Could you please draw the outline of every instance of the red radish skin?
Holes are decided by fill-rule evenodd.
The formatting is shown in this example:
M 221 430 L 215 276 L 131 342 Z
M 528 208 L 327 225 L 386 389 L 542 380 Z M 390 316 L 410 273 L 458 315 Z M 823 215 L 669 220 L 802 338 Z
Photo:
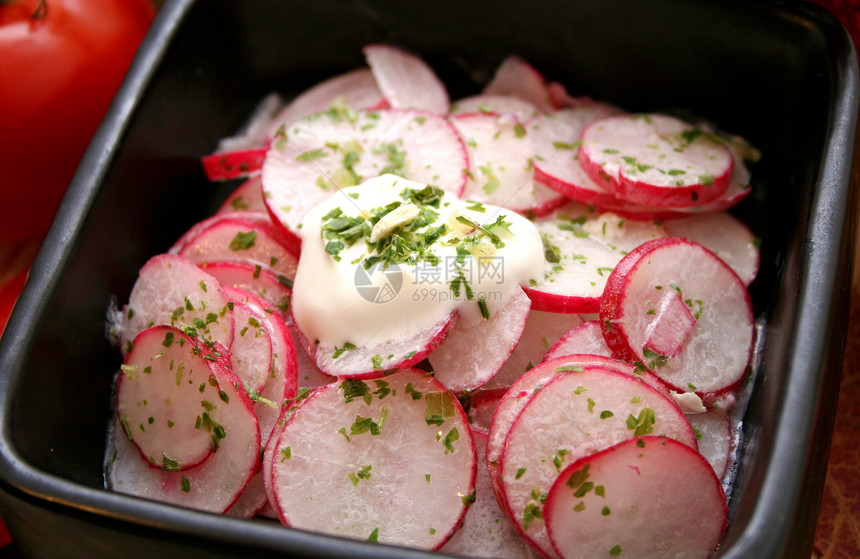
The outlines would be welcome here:
M 525 328 L 515 349 L 498 373 L 485 385 L 482 389 L 508 388 L 526 372 L 542 361 L 546 352 L 565 332 L 582 323 L 581 317 L 575 314 L 563 314 L 533 310 L 529 312 Z
M 451 115 L 474 113 L 481 113 L 499 115 L 511 115 L 519 121 L 525 123 L 538 116 L 542 113 L 534 104 L 514 96 L 506 95 L 477 95 L 457 100 L 452 106 Z
M 385 108 L 387 104 L 380 91 L 371 70 L 367 68 L 361 68 L 325 80 L 305 90 L 287 104 L 273 119 L 268 134 L 268 138 L 274 138 L 281 127 L 288 127 L 307 117 L 329 109 L 334 106 L 343 108 L 348 107 L 355 110 L 376 109 Z
M 501 496 L 510 519 L 519 533 L 532 545 L 546 555 L 554 556 L 542 512 L 543 495 L 547 493 L 560 472 L 567 464 L 636 435 L 653 434 L 679 440 L 693 449 L 698 448 L 692 427 L 675 404 L 658 392 L 632 376 L 606 369 L 593 368 L 557 375 L 544 385 L 526 404 L 513 423 L 506 437 L 499 470 Z
M 219 514 L 225 512 L 241 494 L 255 471 L 259 460 L 261 439 L 258 425 L 250 400 L 241 383 L 229 367 L 227 348 L 215 343 L 210 352 L 209 345 L 188 337 L 179 330 L 169 326 L 155 326 L 141 332 L 135 339 L 134 348 L 126 360 L 123 375 L 127 375 L 131 367 L 138 369 L 142 378 L 145 367 L 166 369 L 173 380 L 185 384 L 191 379 L 194 393 L 183 399 L 190 408 L 199 410 L 203 423 L 209 427 L 200 430 L 217 442 L 217 446 L 204 462 L 188 470 L 168 471 L 151 467 L 151 461 L 142 459 L 134 443 L 128 436 L 129 430 L 133 438 L 140 427 L 121 420 L 122 412 L 116 418 L 111 436 L 114 451 L 107 465 L 107 483 L 112 490 Z M 168 428 L 164 437 L 178 436 L 177 445 L 186 442 L 185 436 Z M 169 420 L 160 414 L 153 414 L 153 424 L 145 423 L 143 428 Z M 190 376 L 192 370 L 197 374 L 203 370 L 204 382 L 199 383 Z M 160 394 L 157 399 L 165 400 L 178 395 L 174 389 L 167 394 Z M 147 401 L 156 407 L 156 397 Z M 120 378 L 120 384 L 127 382 L 126 378 Z M 169 369 L 172 360 L 175 369 Z
M 550 111 L 553 107 L 552 100 L 547 87 L 546 81 L 543 75 L 529 63 L 521 57 L 513 55 L 504 59 L 496 69 L 492 79 L 484 88 L 482 92 L 485 95 L 504 95 L 517 97 L 533 104 L 541 111 Z
M 676 118 L 658 114 L 636 114 L 609 117 L 592 122 L 583 130 L 579 152 L 579 161 L 583 169 L 592 179 L 618 198 L 632 203 L 661 207 L 686 207 L 700 205 L 720 197 L 730 185 L 734 163 L 731 151 L 721 142 L 714 140 L 712 136 Z
M 365 383 L 354 380 L 346 380 L 316 389 L 287 420 L 273 456 L 271 472 L 274 491 L 282 522 L 292 527 L 357 539 L 427 549 L 439 549 L 461 523 L 467 508 L 475 499 L 476 451 L 465 414 L 457 399 L 439 383 L 421 371 L 406 369 L 382 379 Z
M 626 253 L 648 240 L 666 236 L 665 228 L 652 222 L 625 219 L 610 213 L 601 214 L 575 202 L 571 202 L 549 216 L 534 221 L 543 238 L 545 253 L 545 269 L 543 278 L 524 288 L 531 299 L 534 309 L 559 313 L 592 313 L 598 311 L 601 297 L 610 273 Z
M 283 275 L 277 275 L 272 271 L 249 263 L 226 261 L 215 261 L 201 265 L 201 269 L 213 276 L 224 286 L 234 287 L 250 292 L 264 300 L 270 308 L 286 320 L 289 316 L 291 297 L 290 279 Z
M 262 193 L 262 185 L 259 173 L 243 182 L 233 191 L 217 210 L 216 214 L 223 214 L 232 212 L 245 211 L 267 213 L 267 208 Z
M 347 117 L 337 112 L 321 113 L 286 128 L 274 141 L 263 166 L 262 180 L 265 199 L 270 213 L 283 234 L 300 242 L 300 225 L 306 212 L 340 188 L 351 186 L 385 173 L 397 173 L 405 178 L 436 186 L 458 195 L 464 190 L 468 160 L 462 140 L 446 119 L 428 111 L 393 110 L 361 111 Z
M 260 171 L 267 151 L 267 147 L 258 147 L 229 152 L 213 153 L 200 159 L 204 173 L 210 181 L 222 181 L 248 177 L 253 173 Z
M 668 222 L 664 225 L 670 236 L 683 237 L 703 245 L 719 257 L 734 270 L 748 287 L 756 277 L 760 263 L 759 241 L 752 232 L 742 221 L 728 213 L 722 212 L 707 212 Z
M 318 368 L 312 359 L 307 350 L 301 343 L 301 338 L 293 321 L 291 319 L 286 323 L 296 351 L 296 355 L 298 374 L 298 386 L 306 388 L 314 388 L 328 384 L 336 380 L 336 377 L 331 376 L 324 373 Z
M 449 113 L 450 103 L 446 88 L 433 71 L 423 60 L 413 54 L 389 45 L 376 44 L 365 46 L 363 52 L 379 88 L 391 108 L 398 109 L 416 109 L 443 115 Z
M 453 115 L 451 122 L 463 139 L 469 157 L 468 178 L 462 198 L 481 202 L 535 215 L 543 215 L 564 204 L 565 198 L 547 187 L 534 181 L 530 161 L 533 149 L 526 127 L 512 115 L 500 115 L 480 113 Z
M 599 321 L 591 320 L 573 328 L 561 337 L 546 353 L 543 360 L 549 360 L 572 354 L 593 354 L 611 357 L 611 352 L 604 339 Z
M 659 354 L 667 358 L 675 357 L 682 351 L 683 345 L 691 334 L 696 323 L 696 319 L 691 312 L 691 308 L 686 305 L 679 292 L 669 293 L 661 299 L 648 326 L 645 336 L 644 348 L 653 353 Z
M 498 559 L 533 559 L 533 554 L 510 525 L 495 498 L 486 469 L 482 466 L 485 462 L 486 434 L 473 429 L 472 434 L 477 451 L 478 469 L 476 485 L 476 500 L 467 511 L 463 524 L 445 545 L 439 551 L 449 555 L 469 557 L 482 557 Z
M 481 316 L 466 318 L 461 316 L 441 345 L 428 358 L 436 379 L 458 394 L 476 390 L 488 382 L 501 368 L 515 349 L 525 327 L 529 313 L 530 301 L 527 295 L 520 288 L 516 288 L 507 301 L 486 319 Z
M 528 129 L 534 149 L 534 175 L 536 180 L 569 198 L 588 204 L 610 203 L 614 198 L 602 185 L 592 180 L 581 167 L 578 158 L 579 139 L 584 128 L 592 121 L 619 113 L 618 109 L 608 104 L 596 103 L 589 103 L 570 108 L 543 114 L 528 123 Z
M 721 485 L 706 461 L 687 446 L 672 440 L 653 436 L 644 436 L 627 440 L 569 465 L 557 479 L 548 493 L 544 510 L 549 534 L 556 552 L 564 559 L 586 559 L 611 556 L 662 559 L 669 557 L 707 559 L 715 552 L 727 524 L 728 509 Z
M 290 281 L 294 279 L 299 258 L 284 243 L 280 242 L 277 229 L 269 223 L 253 222 L 243 219 L 222 219 L 206 228 L 188 242 L 178 253 L 182 256 L 199 265 L 204 265 L 210 262 L 233 261 L 252 264 L 272 272 L 277 276 L 283 276 Z
M 163 324 L 192 327 L 205 339 L 220 343 L 226 347 L 231 345 L 233 337 L 233 317 L 228 305 L 228 300 L 219 282 L 187 259 L 177 255 L 165 254 L 152 257 L 141 269 L 123 311 L 118 328 L 118 340 L 120 348 L 125 356 L 133 346 L 132 341 L 137 334 L 149 326 Z
M 668 237 L 647 242 L 626 255 L 610 275 L 601 303 L 600 320 L 606 342 L 616 356 L 650 369 L 672 389 L 679 392 L 693 391 L 702 396 L 730 391 L 743 380 L 752 354 L 755 332 L 751 301 L 743 281 L 721 260 L 705 248 L 691 241 L 676 237 Z M 662 300 L 679 295 L 697 321 L 677 356 L 669 357 L 647 349 L 648 338 Z

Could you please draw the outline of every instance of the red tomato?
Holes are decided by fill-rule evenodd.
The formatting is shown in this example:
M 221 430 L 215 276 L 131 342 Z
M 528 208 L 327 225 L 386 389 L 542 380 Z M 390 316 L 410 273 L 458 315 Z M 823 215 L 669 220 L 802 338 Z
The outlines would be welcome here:
M 14 242 L 41 238 L 47 230 L 58 205 L 91 138 L 107 109 L 126 72 L 136 50 L 154 16 L 154 8 L 151 0 L 0 0 L 0 209 L 0 242 Z

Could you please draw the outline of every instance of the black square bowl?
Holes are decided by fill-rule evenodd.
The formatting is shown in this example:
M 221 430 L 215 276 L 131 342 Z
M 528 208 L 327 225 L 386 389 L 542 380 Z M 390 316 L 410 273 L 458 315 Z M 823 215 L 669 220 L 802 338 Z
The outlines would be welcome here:
M 753 193 L 735 210 L 762 240 L 762 268 L 751 288 L 756 316 L 766 323 L 752 400 L 743 421 L 744 445 L 730 502 L 731 522 L 717 556 L 752 559 L 809 557 L 823 482 L 845 341 L 854 227 L 853 163 L 858 109 L 858 68 L 852 39 L 831 15 L 811 4 L 682 0 L 478 1 L 404 2 L 389 0 L 176 0 L 165 3 L 109 113 L 80 166 L 9 323 L 0 348 L 0 511 L 22 553 L 34 557 L 225 557 L 263 553 L 287 557 L 432 557 L 428 553 L 289 530 L 275 523 L 225 518 L 108 492 L 103 487 L 102 464 L 113 376 L 120 359 L 104 337 L 105 312 L 112 297 L 124 302 L 143 262 L 166 249 L 194 222 L 210 214 L 234 185 L 207 183 L 197 158 L 213 150 L 218 139 L 234 133 L 262 96 L 276 90 L 289 97 L 324 78 L 363 65 L 362 45 L 387 41 L 419 53 L 439 73 L 454 98 L 476 93 L 505 55 L 519 54 L 576 95 L 588 95 L 636 111 L 685 108 L 747 138 L 764 156 L 753 169 Z

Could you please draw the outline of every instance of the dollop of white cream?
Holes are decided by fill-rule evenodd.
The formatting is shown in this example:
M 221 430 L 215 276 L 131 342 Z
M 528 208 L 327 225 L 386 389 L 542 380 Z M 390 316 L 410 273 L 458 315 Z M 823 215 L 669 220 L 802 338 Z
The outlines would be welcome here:
M 501 307 L 516 285 L 524 285 L 542 273 L 544 266 L 543 248 L 539 232 L 529 220 L 510 210 L 461 200 L 449 193 L 440 192 L 438 207 L 410 199 L 408 193 L 423 191 L 427 185 L 387 174 L 369 180 L 358 186 L 340 190 L 311 210 L 302 221 L 302 250 L 293 287 L 292 310 L 295 322 L 308 341 L 335 346 L 351 343 L 359 347 L 371 341 L 394 340 L 422 327 L 440 322 L 457 310 L 465 320 L 477 320 Z M 377 253 L 379 245 L 391 240 L 411 246 L 434 228 L 437 234 L 431 244 L 412 261 L 391 262 Z M 366 233 L 350 245 L 336 233 L 330 231 L 334 214 L 343 219 L 366 220 Z

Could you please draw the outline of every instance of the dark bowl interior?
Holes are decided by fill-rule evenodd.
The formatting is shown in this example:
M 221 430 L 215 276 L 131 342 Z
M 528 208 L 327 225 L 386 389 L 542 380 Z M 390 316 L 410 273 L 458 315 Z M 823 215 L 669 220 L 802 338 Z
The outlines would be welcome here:
M 212 184 L 204 178 L 198 157 L 213 150 L 219 138 L 235 133 L 263 95 L 276 90 L 288 98 L 323 79 L 364 64 L 360 47 L 371 42 L 390 42 L 418 52 L 440 75 L 454 98 L 477 93 L 504 56 L 517 53 L 574 94 L 609 101 L 632 111 L 687 110 L 747 139 L 764 154 L 753 168 L 753 193 L 735 210 L 762 241 L 761 271 L 751 288 L 756 314 L 767 322 L 754 396 L 743 424 L 746 441 L 731 501 L 732 521 L 719 554 L 725 557 L 810 557 L 843 352 L 853 232 L 852 160 L 857 119 L 857 62 L 849 36 L 826 12 L 806 4 L 664 0 L 645 2 L 614 0 L 407 3 L 381 0 L 257 0 L 253 2 L 179 0 L 165 4 L 106 120 L 81 165 L 10 322 L 0 348 L 2 435 L 0 442 L 0 508 L 22 551 L 35 557 L 132 557 L 171 552 L 188 556 L 232 556 L 255 550 L 295 557 L 428 557 L 425 553 L 301 533 L 271 523 L 233 520 L 104 492 L 102 463 L 113 376 L 120 359 L 105 337 L 105 313 L 112 298 L 124 302 L 140 267 L 150 256 L 165 251 L 192 223 L 211 214 L 236 183 Z

